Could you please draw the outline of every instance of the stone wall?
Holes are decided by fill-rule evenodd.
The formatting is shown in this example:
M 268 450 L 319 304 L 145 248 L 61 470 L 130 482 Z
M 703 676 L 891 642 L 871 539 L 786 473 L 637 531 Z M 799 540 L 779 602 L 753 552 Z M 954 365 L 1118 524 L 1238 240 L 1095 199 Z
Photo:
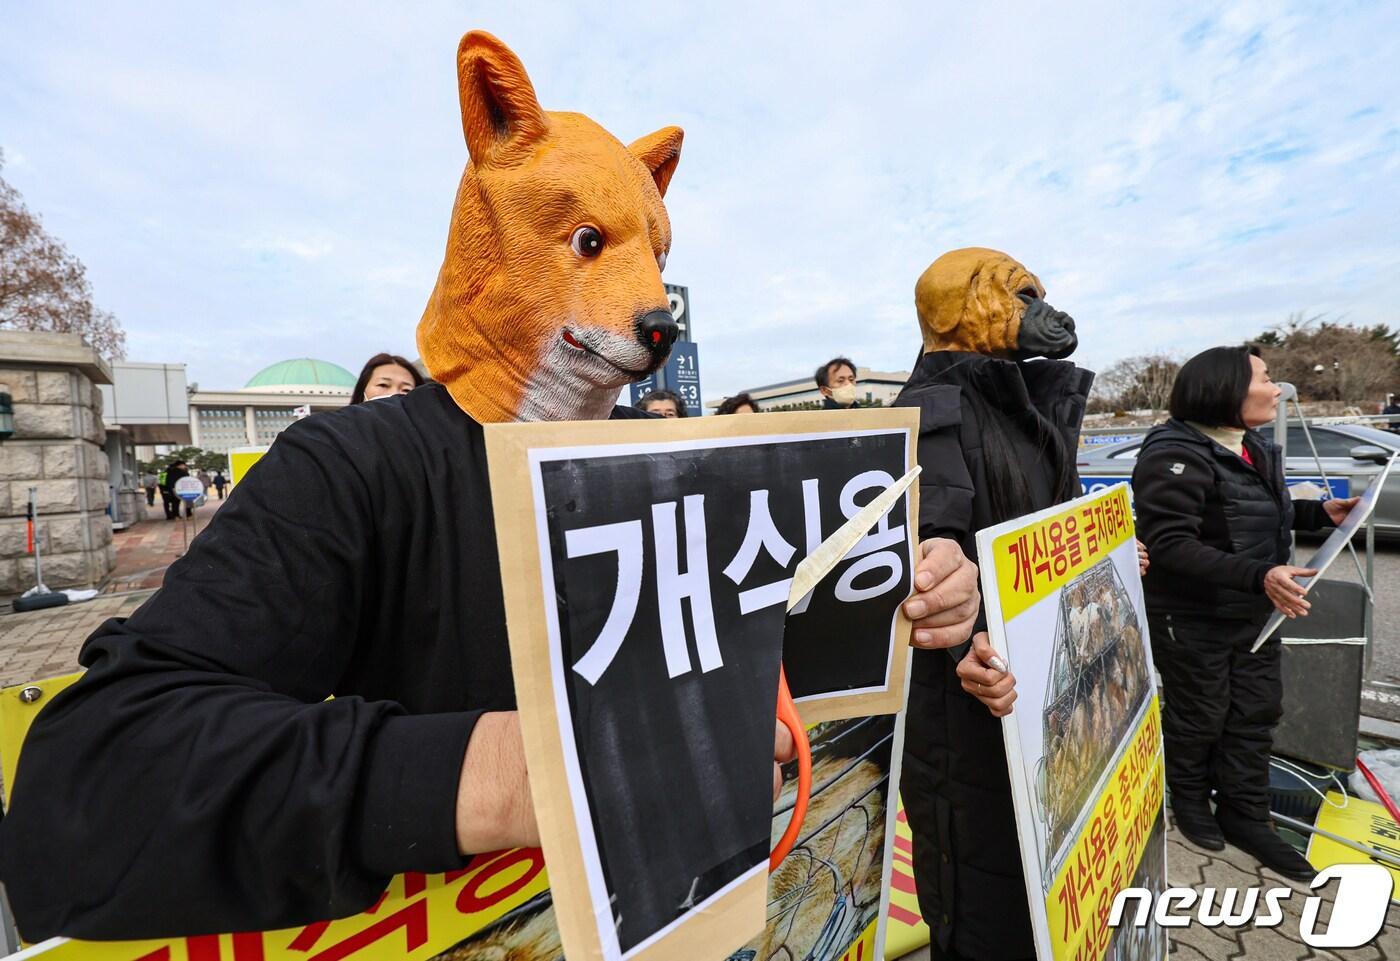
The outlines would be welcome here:
M 107 514 L 109 468 L 101 397 L 92 377 L 104 377 L 104 364 L 74 335 L 6 332 L 0 338 L 0 383 L 8 384 L 14 401 L 15 434 L 0 444 L 0 603 L 5 603 L 34 585 L 33 557 L 26 550 L 26 514 L 30 487 L 34 488 L 40 517 L 36 534 L 42 551 L 42 577 L 49 588 L 99 586 L 115 567 L 111 520 Z

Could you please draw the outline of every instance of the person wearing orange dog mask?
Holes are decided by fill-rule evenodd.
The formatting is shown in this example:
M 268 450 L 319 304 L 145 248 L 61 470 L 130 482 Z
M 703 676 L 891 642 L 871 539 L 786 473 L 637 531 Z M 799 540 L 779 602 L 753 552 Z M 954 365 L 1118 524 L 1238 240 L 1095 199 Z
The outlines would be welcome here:
M 515 704 L 482 423 L 647 416 L 616 405 L 620 389 L 662 366 L 677 335 L 659 273 L 672 243 L 663 197 L 678 162 L 682 132 L 670 126 L 626 146 L 583 115 L 542 111 L 520 60 L 494 36 L 473 31 L 460 41 L 458 63 L 462 123 L 470 156 L 453 209 L 444 264 L 417 332 L 421 355 L 438 384 L 303 420 L 286 431 L 165 579 L 164 588 L 128 619 L 107 621 L 88 641 L 80 658 L 89 672 L 41 712 L 27 740 L 0 840 L 0 869 L 23 937 L 139 938 L 289 927 L 360 912 L 375 902 L 394 873 L 453 871 L 472 853 L 538 843 Z M 953 540 L 924 541 L 906 609 L 927 645 L 965 639 L 978 605 L 975 570 Z
M 1040 280 L 1007 254 L 983 248 L 967 248 L 943 254 L 921 275 L 914 293 L 925 349 L 895 405 L 920 408 L 920 537 L 953 537 L 974 557 L 976 531 L 1080 495 L 1074 455 L 1092 374 L 1064 360 L 1078 345 L 1073 319 L 1046 303 Z M 1016 698 L 1014 674 L 991 649 L 980 615 L 972 641 L 952 658 L 943 653 L 914 654 L 900 795 L 914 835 L 914 867 L 921 912 L 930 927 L 934 958 L 998 961 L 1033 958 L 1035 954 L 1001 727 Z

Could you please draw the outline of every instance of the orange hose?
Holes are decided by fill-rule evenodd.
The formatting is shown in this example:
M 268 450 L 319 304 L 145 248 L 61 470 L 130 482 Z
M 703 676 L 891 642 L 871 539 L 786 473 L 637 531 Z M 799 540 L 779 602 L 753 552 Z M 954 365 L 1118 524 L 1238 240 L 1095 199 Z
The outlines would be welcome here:
M 798 786 L 789 824 L 770 856 L 770 873 L 774 871 L 796 844 L 810 802 L 812 774 L 811 748 L 804 725 L 791 696 L 784 670 L 780 667 L 777 707 L 777 718 L 788 730 L 793 739 L 797 754 L 798 772 Z

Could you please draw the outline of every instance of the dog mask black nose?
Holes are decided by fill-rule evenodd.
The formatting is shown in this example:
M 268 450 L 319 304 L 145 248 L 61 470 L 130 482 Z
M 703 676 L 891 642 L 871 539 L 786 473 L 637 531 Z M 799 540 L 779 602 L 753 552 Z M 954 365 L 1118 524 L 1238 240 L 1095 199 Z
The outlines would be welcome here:
M 1015 354 L 1018 359 L 1037 357 L 1060 359 L 1067 357 L 1077 348 L 1078 339 L 1075 330 L 1075 322 L 1067 313 L 1057 310 L 1040 298 L 1023 298 L 1028 305 L 1020 323 Z
M 637 323 L 637 335 L 643 344 L 656 355 L 661 356 L 668 352 L 678 337 L 679 328 L 668 310 L 654 310 L 643 316 Z

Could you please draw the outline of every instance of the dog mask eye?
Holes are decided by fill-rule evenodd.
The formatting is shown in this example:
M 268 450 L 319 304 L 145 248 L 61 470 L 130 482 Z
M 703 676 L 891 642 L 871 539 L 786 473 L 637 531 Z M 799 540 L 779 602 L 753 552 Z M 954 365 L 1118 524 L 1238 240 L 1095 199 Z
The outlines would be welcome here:
M 576 229 L 571 237 L 571 246 L 575 253 L 583 257 L 592 258 L 598 256 L 602 251 L 604 244 L 603 236 L 597 228 L 585 225 Z

